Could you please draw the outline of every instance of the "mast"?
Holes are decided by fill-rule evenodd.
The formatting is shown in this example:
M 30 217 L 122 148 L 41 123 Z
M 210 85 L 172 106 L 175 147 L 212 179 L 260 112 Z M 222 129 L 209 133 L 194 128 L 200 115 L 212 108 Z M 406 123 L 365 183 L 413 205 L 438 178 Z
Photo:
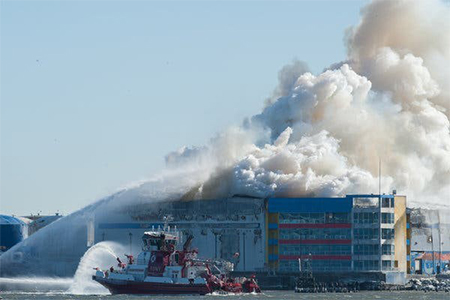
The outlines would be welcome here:
M 379 195 L 381 199 L 381 158 L 379 158 Z
M 442 251 L 441 232 L 440 212 L 438 211 L 437 210 L 438 218 L 438 233 L 439 251 L 439 274 L 442 270 L 442 258 L 441 260 L 442 255 Z

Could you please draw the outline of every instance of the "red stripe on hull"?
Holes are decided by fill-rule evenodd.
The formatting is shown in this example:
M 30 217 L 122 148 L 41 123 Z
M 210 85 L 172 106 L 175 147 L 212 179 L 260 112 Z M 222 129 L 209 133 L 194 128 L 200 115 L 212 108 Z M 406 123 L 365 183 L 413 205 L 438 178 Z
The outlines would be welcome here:
M 306 240 L 279 240 L 279 244 L 350 244 L 353 242 L 350 240 L 335 240 L 315 239 L 307 239 L 309 240 L 304 239 Z
M 303 259 L 322 260 L 351 260 L 351 255 L 310 255 L 281 255 L 280 254 L 279 259 L 288 260 L 292 260 Z
M 344 223 L 326 224 L 328 223 L 321 223 L 319 224 L 278 224 L 279 228 L 291 229 L 292 228 L 351 228 L 352 226 L 352 224 Z

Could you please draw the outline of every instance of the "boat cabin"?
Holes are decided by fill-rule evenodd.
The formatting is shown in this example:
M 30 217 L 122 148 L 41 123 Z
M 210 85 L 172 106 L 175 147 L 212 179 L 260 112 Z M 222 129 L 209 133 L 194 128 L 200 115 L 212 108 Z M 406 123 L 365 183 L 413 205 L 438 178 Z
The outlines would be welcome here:
M 158 231 L 149 231 L 145 232 L 142 238 L 143 242 L 142 250 L 147 252 L 156 251 L 169 251 L 175 249 L 178 241 L 178 236 L 164 232 Z

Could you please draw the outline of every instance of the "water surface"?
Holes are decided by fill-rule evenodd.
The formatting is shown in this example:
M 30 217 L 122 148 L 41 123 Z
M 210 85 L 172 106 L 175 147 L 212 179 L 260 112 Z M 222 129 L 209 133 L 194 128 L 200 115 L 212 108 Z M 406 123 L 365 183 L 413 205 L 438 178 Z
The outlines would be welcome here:
M 328 293 L 318 294 L 298 294 L 291 291 L 267 291 L 258 295 L 217 295 L 195 296 L 142 296 L 120 295 L 74 295 L 62 293 L 28 293 L 0 292 L 0 296 L 4 299 L 37 299 L 51 300 L 70 299 L 91 300 L 95 299 L 112 300 L 126 300 L 157 299 L 170 300 L 174 299 L 181 300 L 216 300 L 224 298 L 232 300 L 238 300 L 242 299 L 249 300 L 263 300 L 282 299 L 290 300 L 309 299 L 331 299 L 329 300 L 337 299 L 360 300 L 364 299 L 403 300 L 409 299 L 440 300 L 450 300 L 450 293 L 434 292 L 398 291 L 394 292 L 382 291 L 371 291 L 343 294 Z

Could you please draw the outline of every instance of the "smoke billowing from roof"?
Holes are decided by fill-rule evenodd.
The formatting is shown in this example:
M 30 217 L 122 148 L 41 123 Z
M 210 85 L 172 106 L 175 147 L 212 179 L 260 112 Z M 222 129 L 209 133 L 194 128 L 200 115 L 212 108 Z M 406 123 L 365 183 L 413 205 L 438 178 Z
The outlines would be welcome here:
M 448 5 L 437 1 L 375 1 L 363 9 L 360 23 L 346 32 L 348 59 L 344 62 L 338 62 L 317 76 L 307 72 L 306 63 L 296 62 L 283 68 L 279 75 L 279 83 L 262 112 L 244 121 L 242 126 L 230 128 L 211 140 L 208 146 L 200 148 L 184 148 L 165 157 L 169 168 L 195 166 L 207 179 L 201 182 L 188 194 L 198 198 L 224 197 L 239 194 L 259 196 L 336 196 L 351 193 L 378 193 L 378 163 L 382 161 L 382 192 L 388 192 L 394 188 L 408 196 L 410 201 L 417 205 L 445 205 L 450 194 L 450 137 L 449 128 L 450 106 L 450 10 Z

